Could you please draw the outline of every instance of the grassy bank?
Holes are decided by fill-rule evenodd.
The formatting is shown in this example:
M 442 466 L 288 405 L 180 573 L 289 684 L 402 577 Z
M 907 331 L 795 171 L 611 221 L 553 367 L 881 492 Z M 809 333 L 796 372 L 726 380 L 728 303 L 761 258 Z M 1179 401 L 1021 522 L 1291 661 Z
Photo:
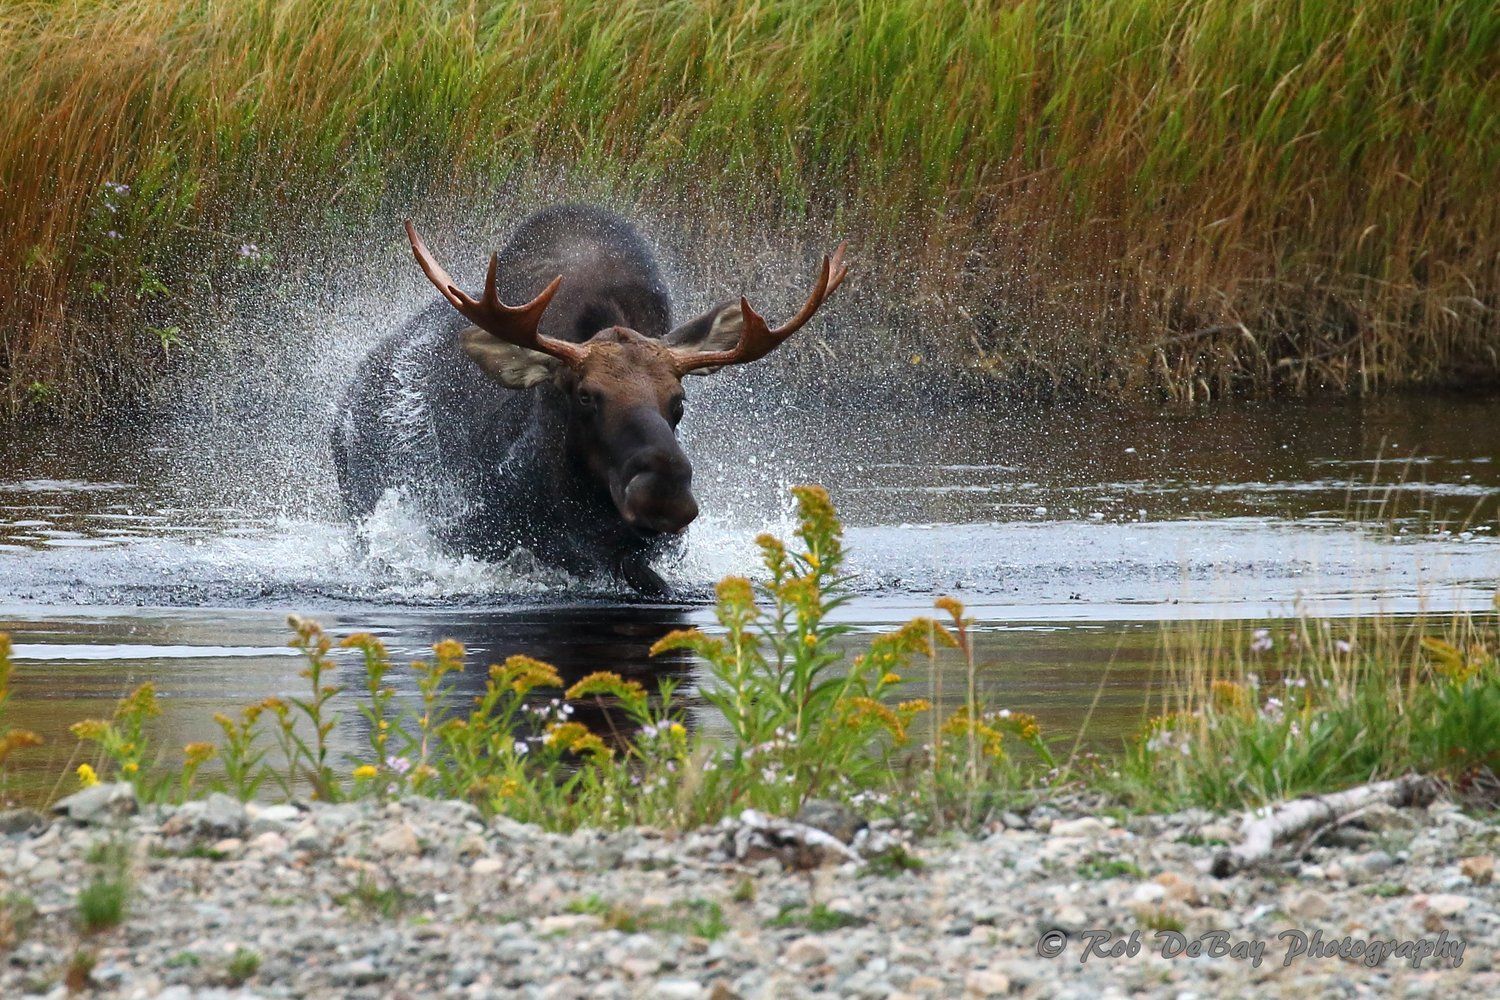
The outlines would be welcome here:
M 345 251 L 388 244 L 401 212 L 435 213 L 429 198 L 534 180 L 539 191 L 672 206 L 737 251 L 813 220 L 857 235 L 867 284 L 895 297 L 887 319 L 915 310 L 928 322 L 926 352 L 1032 389 L 1070 386 L 1198 399 L 1238 391 L 1374 388 L 1496 376 L 1500 203 L 1491 189 L 1500 163 L 1500 16 L 1491 3 L 1390 0 L 1354 7 L 1285 0 L 1256 4 L 1110 0 L 1100 3 L 829 2 L 451 2 L 286 0 L 254 3 L 76 2 L 6 4 L 0 21 L 0 375 L 8 407 L 80 412 L 144 385 L 220 321 L 225 292 L 250 279 L 284 287 L 326 270 L 338 251 L 307 252 L 308 232 L 334 233 Z
M 654 651 L 692 650 L 701 665 L 698 696 L 716 712 L 716 723 L 697 726 L 668 681 L 655 691 L 609 672 L 592 673 L 566 689 L 553 666 L 519 655 L 491 666 L 478 696 L 459 696 L 465 650 L 451 639 L 433 646 L 433 659 L 412 664 L 418 698 L 398 703 L 390 658 L 378 639 L 362 633 L 337 641 L 311 622 L 293 618 L 293 644 L 306 660 L 307 694 L 272 698 L 215 716 L 223 738 L 168 751 L 155 744 L 156 692 L 149 682 L 123 699 L 110 719 L 81 720 L 71 728 L 83 751 L 75 780 L 87 785 L 103 777 L 130 782 L 142 799 L 179 801 L 211 789 L 289 799 L 307 789 L 324 801 L 417 795 L 468 800 L 483 810 L 556 829 L 642 825 L 688 830 L 749 808 L 790 816 L 811 799 L 830 799 L 922 829 L 972 828 L 1023 802 L 1081 790 L 1141 810 L 1238 809 L 1417 772 L 1493 803 L 1500 781 L 1500 619 L 1490 613 L 1427 621 L 1301 622 L 1242 642 L 1213 631 L 1166 633 L 1159 709 L 1119 753 L 1099 757 L 1050 743 L 1029 714 L 984 704 L 963 607 L 950 597 L 936 601 L 939 619 L 920 618 L 874 639 L 852 659 L 843 652 L 846 629 L 829 616 L 848 597 L 840 524 L 824 490 L 798 487 L 800 525 L 794 550 L 769 535 L 758 539 L 766 569 L 762 583 L 729 577 L 718 586 L 719 636 L 686 629 L 661 638 Z M 338 649 L 356 652 L 364 664 L 361 706 L 368 747 L 348 756 L 332 751 Z M 959 656 L 967 688 L 945 716 L 940 670 L 928 670 L 928 690 L 913 690 L 900 674 L 915 657 Z M 0 714 L 0 783 L 7 755 L 37 746 L 40 736 L 5 728 Z M 10 670 L 8 641 L 0 635 L 0 711 Z

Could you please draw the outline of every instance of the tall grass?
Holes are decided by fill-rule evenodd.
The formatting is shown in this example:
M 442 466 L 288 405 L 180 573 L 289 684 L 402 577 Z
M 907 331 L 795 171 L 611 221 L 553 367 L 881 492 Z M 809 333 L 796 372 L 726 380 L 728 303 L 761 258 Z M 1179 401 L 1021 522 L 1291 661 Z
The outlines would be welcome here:
M 1415 772 L 1441 777 L 1458 794 L 1470 793 L 1493 808 L 1500 771 L 1500 614 L 1457 615 L 1435 621 L 1384 617 L 1337 622 L 1304 619 L 1255 631 L 1247 645 L 1217 625 L 1167 634 L 1160 711 L 1134 740 L 1110 785 L 1135 806 L 1170 808 L 1191 804 L 1222 808 L 1252 806 Z
M 394 232 L 395 216 L 437 189 L 490 186 L 546 163 L 642 199 L 667 193 L 725 216 L 724 228 L 789 226 L 810 215 L 859 233 L 870 271 L 928 276 L 906 294 L 934 324 L 933 349 L 1007 378 L 1198 398 L 1246 388 L 1373 387 L 1496 374 L 1500 203 L 1492 191 L 1500 162 L 1500 12 L 1484 0 L 1379 0 L 1368 4 L 1139 0 L 981 4 L 948 0 L 564 0 L 547 4 L 500 0 L 262 0 L 10 2 L 0 14 L 0 368 L 10 404 L 85 409 L 145 381 L 170 358 L 185 317 L 210 312 L 227 279 L 263 248 L 241 255 L 242 232 L 291 235 L 329 224 Z

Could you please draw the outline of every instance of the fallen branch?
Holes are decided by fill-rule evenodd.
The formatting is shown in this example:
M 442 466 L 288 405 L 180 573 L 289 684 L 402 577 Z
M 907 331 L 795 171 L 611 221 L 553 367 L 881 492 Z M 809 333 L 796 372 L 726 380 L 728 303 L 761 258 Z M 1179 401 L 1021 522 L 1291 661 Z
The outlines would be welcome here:
M 1269 813 L 1259 810 L 1247 814 L 1242 824 L 1243 842 L 1237 846 L 1220 851 L 1213 859 L 1210 870 L 1215 877 L 1226 877 L 1270 857 L 1276 843 L 1318 825 L 1336 826 L 1373 805 L 1382 804 L 1400 807 L 1428 804 L 1435 797 L 1436 787 L 1432 780 L 1419 775 L 1409 775 L 1402 778 L 1372 783 L 1332 794 L 1298 799 L 1270 809 Z

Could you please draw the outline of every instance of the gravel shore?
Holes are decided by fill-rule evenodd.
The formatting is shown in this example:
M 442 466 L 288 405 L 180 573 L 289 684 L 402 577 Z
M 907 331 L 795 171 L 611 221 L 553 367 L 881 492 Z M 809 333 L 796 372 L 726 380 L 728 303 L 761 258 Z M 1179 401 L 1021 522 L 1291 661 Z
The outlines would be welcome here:
M 1203 813 L 1117 818 L 1039 807 L 1026 816 L 1008 814 L 985 833 L 909 842 L 892 827 L 865 828 L 832 806 L 803 818 L 826 833 L 801 840 L 754 816 L 682 835 L 643 829 L 554 835 L 504 819 L 487 822 L 466 804 L 412 799 L 394 803 L 255 805 L 217 796 L 182 807 L 137 807 L 125 786 L 97 786 L 54 819 L 23 811 L 0 814 L 0 892 L 10 915 L 0 923 L 0 996 L 64 995 L 67 964 L 80 947 L 96 955 L 88 988 L 96 995 L 128 997 L 251 996 L 364 997 L 478 996 L 711 998 L 1023 996 L 1027 997 L 1500 996 L 1500 891 L 1493 874 L 1500 824 L 1441 801 L 1425 809 L 1375 808 L 1292 859 L 1219 881 L 1204 872 L 1215 845 L 1238 836 L 1233 821 Z M 124 923 L 88 936 L 78 928 L 79 889 L 123 863 L 131 886 Z M 1316 941 L 1427 941 L 1447 957 L 1363 959 L 1286 954 L 1299 940 L 1289 929 Z M 1232 954 L 1162 957 L 1162 943 L 1190 945 L 1216 929 Z

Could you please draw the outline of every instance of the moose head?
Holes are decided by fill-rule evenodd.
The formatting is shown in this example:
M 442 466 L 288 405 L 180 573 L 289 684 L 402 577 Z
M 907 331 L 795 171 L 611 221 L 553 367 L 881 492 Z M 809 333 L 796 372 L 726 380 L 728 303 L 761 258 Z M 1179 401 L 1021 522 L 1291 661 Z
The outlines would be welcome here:
M 704 375 L 765 357 L 809 321 L 847 275 L 843 244 L 823 260 L 813 288 L 802 308 L 789 321 L 772 329 L 743 296 L 736 302 L 727 302 L 655 339 L 621 326 L 605 327 L 581 343 L 541 335 L 541 318 L 565 279 L 561 274 L 525 305 L 511 306 L 500 301 L 496 286 L 499 255 L 492 255 L 482 295 L 476 300 L 461 290 L 433 257 L 409 220 L 405 228 L 419 266 L 445 299 L 475 326 L 462 334 L 462 350 L 488 376 L 507 388 L 526 389 L 551 380 L 568 402 L 568 448 L 609 495 L 624 522 L 642 535 L 680 534 L 697 516 L 698 506 L 691 489 L 692 468 L 675 435 L 684 410 L 683 376 Z

